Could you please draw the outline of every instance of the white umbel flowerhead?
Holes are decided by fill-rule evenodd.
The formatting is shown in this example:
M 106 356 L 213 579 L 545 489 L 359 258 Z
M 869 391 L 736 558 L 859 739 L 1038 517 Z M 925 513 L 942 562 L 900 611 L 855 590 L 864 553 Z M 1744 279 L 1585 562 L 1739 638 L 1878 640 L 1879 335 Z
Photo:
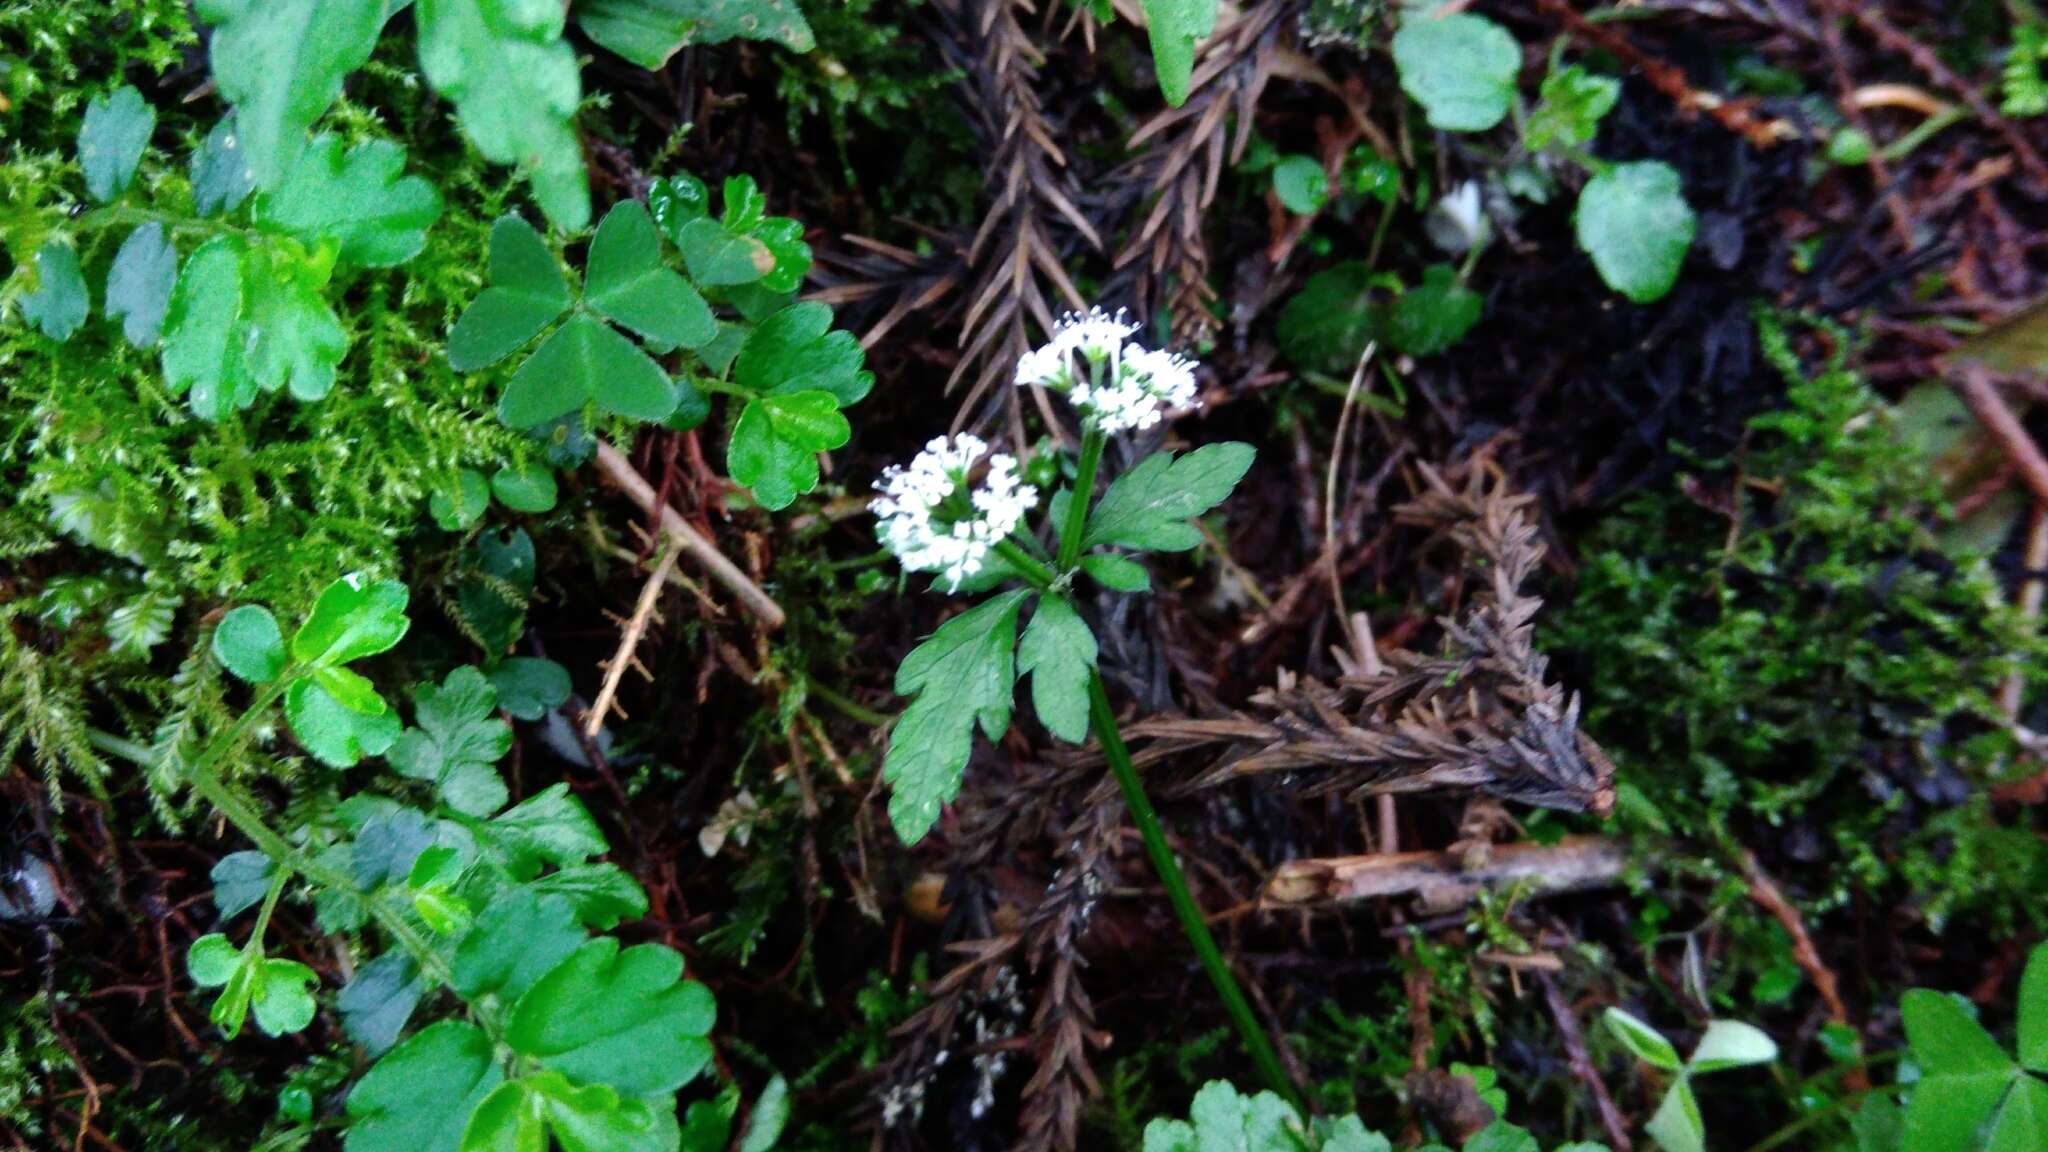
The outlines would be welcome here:
M 1195 361 L 1162 350 L 1150 350 L 1127 340 L 1137 329 L 1121 311 L 1112 316 L 1097 309 L 1086 314 L 1070 313 L 1061 321 L 1047 345 L 1031 351 L 1019 360 L 1015 382 L 1020 386 L 1037 385 L 1064 391 L 1091 426 L 1111 435 L 1154 427 L 1169 413 L 1196 407 Z
M 878 536 L 906 570 L 937 573 L 951 591 L 980 570 L 991 548 L 1016 528 L 1027 512 L 1038 504 L 1038 490 L 1021 479 L 1015 459 L 1007 454 L 990 452 L 986 442 L 970 434 L 934 438 L 909 465 L 888 467 L 875 487 L 882 494 L 869 505 L 880 520 Z M 972 472 L 985 458 L 986 464 L 980 484 L 975 484 Z

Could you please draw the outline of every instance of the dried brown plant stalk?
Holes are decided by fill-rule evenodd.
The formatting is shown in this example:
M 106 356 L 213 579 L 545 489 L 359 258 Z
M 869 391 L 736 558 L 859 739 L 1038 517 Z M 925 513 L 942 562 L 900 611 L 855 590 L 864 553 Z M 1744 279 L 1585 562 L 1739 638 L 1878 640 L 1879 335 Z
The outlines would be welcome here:
M 1108 860 L 1123 827 L 1121 798 L 1105 797 L 1092 801 L 1066 831 L 1062 866 L 1025 924 L 1027 964 L 1039 980 L 1038 1000 L 1031 1022 L 1038 1069 L 1022 1091 L 1020 1152 L 1067 1152 L 1076 1146 L 1082 1107 L 1101 1089 L 1087 1058 L 1088 1047 L 1104 1047 L 1108 1040 L 1095 1026 L 1094 1007 L 1079 976 L 1085 962 L 1079 948 L 1104 889 Z
M 1466 568 L 1484 583 L 1462 616 L 1441 620 L 1445 633 L 1441 654 L 1390 651 L 1377 675 L 1357 668 L 1333 684 L 1290 674 L 1252 698 L 1251 709 L 1223 719 L 1158 719 L 1131 726 L 1131 734 L 1147 739 L 1146 760 L 1225 743 L 1226 753 L 1189 786 L 1196 789 L 1254 775 L 1298 772 L 1310 794 L 1343 793 L 1354 796 L 1465 789 L 1536 806 L 1605 813 L 1613 806 L 1612 766 L 1596 744 L 1577 728 L 1578 701 L 1544 679 L 1548 660 L 1533 646 L 1533 619 L 1542 602 L 1522 590 L 1544 557 L 1544 548 L 1525 510 L 1532 497 L 1511 494 L 1503 483 L 1488 485 L 1479 467 L 1459 490 L 1425 466 L 1421 497 L 1394 510 L 1399 521 L 1440 530 L 1464 552 Z
M 1216 293 L 1209 281 L 1209 250 L 1201 227 L 1225 165 L 1239 160 L 1252 135 L 1252 113 L 1273 71 L 1293 0 L 1261 0 L 1239 12 L 1202 45 L 1191 80 L 1190 96 L 1181 107 L 1160 113 L 1138 129 L 1128 143 L 1135 157 L 1110 177 L 1131 189 L 1131 199 L 1145 205 L 1143 217 L 1114 259 L 1119 281 L 1127 284 L 1143 316 L 1167 309 L 1176 339 L 1192 345 L 1206 340 L 1214 330 Z

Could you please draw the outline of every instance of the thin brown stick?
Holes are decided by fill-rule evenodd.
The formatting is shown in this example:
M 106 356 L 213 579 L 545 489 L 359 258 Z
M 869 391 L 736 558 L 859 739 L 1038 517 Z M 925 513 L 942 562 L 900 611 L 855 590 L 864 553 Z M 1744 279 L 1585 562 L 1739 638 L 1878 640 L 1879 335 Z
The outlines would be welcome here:
M 1625 1122 L 1589 1054 L 1573 1008 L 1550 973 L 1538 970 L 1534 976 L 1544 991 L 1545 999 L 1566 1050 L 1571 1074 L 1585 1086 L 1593 1098 L 1609 1146 L 1616 1152 L 1632 1152 L 1633 1145 Z
M 594 740 L 614 705 L 615 697 L 627 666 L 637 666 L 636 651 L 651 621 L 658 616 L 656 608 L 663 587 L 682 550 L 672 537 L 668 546 L 663 548 L 657 562 L 643 583 L 633 612 L 622 631 L 619 644 L 614 654 L 604 665 L 605 674 L 600 690 L 584 721 L 584 733 Z
M 1515 888 L 1526 895 L 1539 896 L 1619 885 L 1629 860 L 1622 844 L 1602 836 L 1568 836 L 1554 846 L 1530 843 L 1493 846 L 1484 865 L 1467 868 L 1464 854 L 1452 851 L 1386 852 L 1358 856 L 1298 859 L 1279 866 L 1267 882 L 1260 901 L 1267 908 L 1356 903 L 1393 896 L 1415 895 L 1427 911 L 1438 912 L 1464 906 L 1483 890 Z
M 2036 502 L 2030 512 L 2023 575 L 2016 599 L 2022 626 L 2031 635 L 2036 629 L 2043 605 L 2044 585 L 2040 574 L 2048 565 L 2048 504 Z M 2012 671 L 2001 686 L 2000 707 L 2009 720 L 2017 721 L 2026 683 L 2025 665 L 2021 664 Z
M 607 443 L 599 442 L 595 459 L 600 474 L 650 515 L 659 510 L 661 528 L 717 582 L 733 593 L 768 629 L 780 629 L 786 621 L 786 613 L 766 592 L 718 550 L 715 544 L 697 531 L 672 507 L 659 502 L 652 487 L 620 452 Z
M 1979 422 L 1997 443 L 2037 501 L 2048 502 L 2048 460 L 1992 384 L 1988 370 L 1979 364 L 1963 364 L 1950 378 L 1951 385 Z
M 1744 850 L 1742 861 L 1752 900 L 1774 917 L 1792 940 L 1794 961 L 1813 983 L 1832 1023 L 1853 1029 L 1846 1006 L 1840 995 L 1836 975 L 1819 955 L 1800 912 L 1787 898 L 1751 852 Z M 1867 1090 L 1870 1082 L 1861 1068 L 1851 1068 L 1844 1073 L 1844 1087 L 1851 1092 Z

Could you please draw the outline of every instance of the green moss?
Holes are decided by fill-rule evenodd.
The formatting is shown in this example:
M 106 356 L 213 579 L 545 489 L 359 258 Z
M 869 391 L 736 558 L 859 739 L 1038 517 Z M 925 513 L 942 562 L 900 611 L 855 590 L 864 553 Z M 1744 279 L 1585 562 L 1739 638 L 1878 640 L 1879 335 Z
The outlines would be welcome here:
M 2000 828 L 1981 799 L 1984 786 L 2012 767 L 2016 751 L 1995 699 L 2003 679 L 2042 648 L 2021 630 L 1982 558 L 1955 550 L 1929 529 L 1941 511 L 1929 468 L 1903 442 L 1885 406 L 1848 365 L 1852 340 L 1832 328 L 1813 332 L 1834 354 L 1809 373 L 1794 352 L 1794 323 L 1767 315 L 1759 320 L 1764 349 L 1788 382 L 1787 407 L 1753 421 L 1744 450 L 1734 460 L 1705 462 L 1673 489 L 1638 499 L 1600 528 L 1583 555 L 1575 599 L 1554 618 L 1550 643 L 1577 660 L 1589 732 L 1604 742 L 1618 764 L 1622 822 L 1676 867 L 1671 839 L 1728 849 L 1687 867 L 1724 881 L 1716 902 L 1743 903 L 1741 883 L 1725 884 L 1736 845 L 1748 845 L 1798 882 L 1810 912 L 1840 906 L 1858 889 L 1878 898 L 1911 896 L 1937 931 L 1948 917 L 1969 913 L 1990 929 L 2007 930 L 2022 893 L 2039 890 L 2045 864 L 2038 840 Z M 1758 964 L 1782 951 L 1756 933 Z

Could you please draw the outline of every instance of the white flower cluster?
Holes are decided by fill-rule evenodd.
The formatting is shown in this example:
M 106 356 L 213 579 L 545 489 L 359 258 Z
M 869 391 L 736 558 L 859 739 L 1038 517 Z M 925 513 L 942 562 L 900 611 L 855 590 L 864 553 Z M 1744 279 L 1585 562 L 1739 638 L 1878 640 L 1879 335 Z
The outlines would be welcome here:
M 1019 359 L 1015 383 L 1020 386 L 1038 385 L 1063 391 L 1093 426 L 1109 434 L 1154 427 L 1168 413 L 1196 406 L 1195 362 L 1185 357 L 1126 341 L 1138 329 L 1120 312 L 1112 316 L 1097 309 L 1085 314 L 1071 312 L 1059 322 L 1049 342 Z M 1076 370 L 1076 356 L 1080 357 L 1081 371 Z
M 980 570 L 992 545 L 1009 535 L 1038 502 L 1038 489 L 1020 479 L 1015 458 L 1003 453 L 991 453 L 985 441 L 970 434 L 934 438 L 909 465 L 888 467 L 876 486 L 881 495 L 869 505 L 878 518 L 880 539 L 907 570 L 939 573 L 951 590 Z M 972 469 L 986 457 L 987 465 L 979 486 L 971 478 Z

